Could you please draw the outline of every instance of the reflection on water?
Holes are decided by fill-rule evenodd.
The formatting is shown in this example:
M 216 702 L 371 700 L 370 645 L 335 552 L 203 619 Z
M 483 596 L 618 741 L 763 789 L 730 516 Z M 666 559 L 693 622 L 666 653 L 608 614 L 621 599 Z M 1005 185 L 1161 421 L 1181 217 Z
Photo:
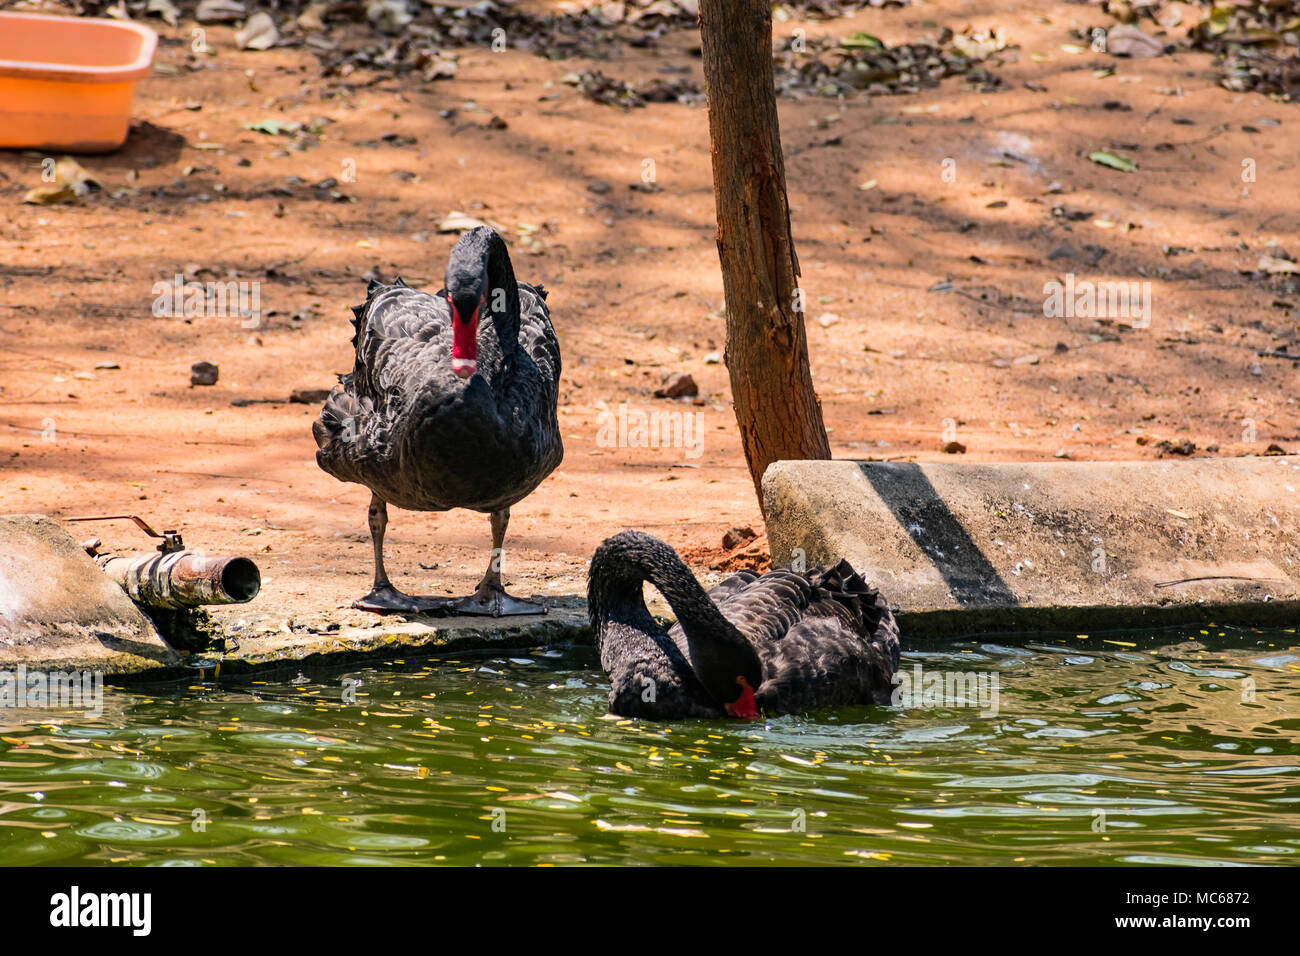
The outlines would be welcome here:
M 0 863 L 301 864 L 851 863 L 958 864 L 1239 864 L 1296 862 L 1300 855 L 1300 652 L 1293 632 L 1209 628 L 1178 634 L 1043 638 L 1013 647 L 979 639 L 919 645 L 904 655 L 904 667 L 997 676 L 997 715 L 982 716 L 980 705 L 855 709 L 751 724 L 732 721 L 651 724 L 605 716 L 605 686 L 591 649 L 386 663 L 361 669 L 312 671 L 302 678 L 107 689 L 100 718 L 49 711 L 0 711 Z

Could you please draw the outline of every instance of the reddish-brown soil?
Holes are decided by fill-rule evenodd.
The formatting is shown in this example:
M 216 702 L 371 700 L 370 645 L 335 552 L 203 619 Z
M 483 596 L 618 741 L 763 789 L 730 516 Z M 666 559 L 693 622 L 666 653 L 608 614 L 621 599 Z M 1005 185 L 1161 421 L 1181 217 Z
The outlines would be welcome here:
M 612 48 L 609 60 L 552 62 L 519 52 L 462 51 L 457 77 L 432 83 L 353 74 L 351 96 L 325 99 L 314 56 L 300 50 L 236 52 L 225 27 L 208 29 L 218 53 L 194 73 L 187 44 L 160 46 L 157 72 L 138 87 L 135 133 L 120 152 L 81 160 L 106 189 L 78 206 L 22 205 L 23 193 L 41 183 L 39 154 L 0 153 L 0 511 L 70 515 L 134 513 L 183 532 L 189 545 L 256 556 L 266 576 L 259 607 L 286 616 L 333 612 L 369 588 L 366 489 L 342 485 L 316 468 L 310 427 L 319 406 L 283 402 L 293 389 L 326 389 L 350 365 L 348 307 L 361 300 L 368 272 L 436 289 L 454 236 L 437 234 L 437 223 L 453 209 L 503 225 L 520 278 L 546 283 L 564 354 L 562 467 L 513 512 L 504 571 L 516 593 L 571 596 L 583 590 L 586 557 L 604 536 L 630 526 L 658 534 L 707 567 L 730 526 L 763 528 L 731 414 L 725 365 L 705 362 L 724 347 L 705 108 L 670 103 L 625 112 L 588 101 L 561 78 L 589 66 L 632 81 L 681 65 L 702 85 L 696 34 L 680 30 L 652 49 Z M 1153 459 L 1160 439 L 1190 439 L 1198 454 L 1245 455 L 1300 441 L 1294 364 L 1256 353 L 1300 348 L 1296 340 L 1297 276 L 1256 272 L 1271 245 L 1300 256 L 1300 115 L 1293 106 L 1219 88 L 1204 53 L 1131 60 L 1062 50 L 1072 28 L 1108 22 L 1095 8 L 1031 0 L 1009 15 L 983 3 L 942 0 L 924 7 L 866 11 L 846 21 L 777 24 L 818 36 L 866 30 L 896 44 L 941 26 L 1004 27 L 1020 55 L 998 69 L 1004 91 L 979 94 L 956 79 L 918 95 L 780 100 L 793 223 L 807 296 L 812 367 L 836 457 L 938 460 L 945 440 L 961 442 L 968 460 Z M 387 562 L 399 586 L 418 591 L 467 592 L 482 573 L 490 536 L 485 515 L 392 513 Z M 1149 329 L 1043 316 L 1043 284 L 1072 271 L 1081 279 L 1150 281 L 1154 305 Z M 244 330 L 236 317 L 155 318 L 153 284 L 196 269 L 200 278 L 260 281 L 261 326 Z M 601 447 L 596 416 L 625 402 L 633 409 L 698 412 L 702 449 Z M 242 129 L 245 122 L 332 119 L 311 149 L 283 151 L 295 140 Z M 690 371 L 706 399 L 701 407 L 651 397 L 665 372 Z M 355 167 L 356 179 L 334 187 L 355 202 L 320 199 L 310 185 Z M 109 546 L 150 546 L 127 525 L 95 528 Z M 1133 156 L 1140 168 L 1128 174 L 1088 161 L 1098 149 Z M 220 365 L 216 386 L 190 387 L 190 364 L 201 359 Z M 651 159 L 661 192 L 634 191 Z M 1242 183 L 1243 160 L 1253 160 L 1256 182 Z M 161 35 L 189 41 L 186 23 Z M 290 175 L 306 181 L 276 196 Z

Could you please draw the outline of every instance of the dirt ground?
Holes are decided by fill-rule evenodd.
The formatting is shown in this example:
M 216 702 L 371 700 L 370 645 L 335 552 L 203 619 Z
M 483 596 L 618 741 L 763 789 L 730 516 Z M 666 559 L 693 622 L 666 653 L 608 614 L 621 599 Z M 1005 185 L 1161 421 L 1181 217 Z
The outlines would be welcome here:
M 0 511 L 62 516 L 133 513 L 182 532 L 189 546 L 256 556 L 265 577 L 257 607 L 285 617 L 335 613 L 370 587 L 365 488 L 341 485 L 316 467 L 310 427 L 320 405 L 286 402 L 294 389 L 327 389 L 350 364 L 348 307 L 363 299 L 366 274 L 437 288 L 454 237 L 437 226 L 453 210 L 504 226 L 520 278 L 545 283 L 564 354 L 562 466 L 512 514 L 504 571 L 515 593 L 560 596 L 583 592 L 586 558 L 605 535 L 633 526 L 663 537 L 707 570 L 731 526 L 763 528 L 730 411 L 722 319 L 705 107 L 665 102 L 627 111 L 589 101 L 563 77 L 589 67 L 631 81 L 681 67 L 703 87 L 696 31 L 671 31 L 653 47 L 610 46 L 606 60 L 548 60 L 520 51 L 461 50 L 456 77 L 435 82 L 358 73 L 326 84 L 308 50 L 236 51 L 228 26 L 209 27 L 215 56 L 191 55 L 188 26 L 153 23 L 163 38 L 152 75 L 138 86 L 133 136 L 119 152 L 80 160 L 105 188 L 79 205 L 23 205 L 40 176 L 42 155 L 0 152 Z M 1011 43 L 999 92 L 980 92 L 956 78 L 911 96 L 781 97 L 780 109 L 794 228 L 807 298 L 811 360 L 835 457 L 1001 461 L 1154 459 L 1163 440 L 1194 442 L 1196 455 L 1240 456 L 1300 442 L 1296 364 L 1258 352 L 1297 351 L 1299 280 L 1286 263 L 1300 251 L 1300 114 L 1293 105 L 1219 87 L 1208 54 L 1182 52 L 1143 60 L 1067 50 L 1073 30 L 1112 22 L 1095 7 L 1026 0 L 1011 15 L 977 0 L 943 0 L 829 21 L 777 23 L 777 35 L 841 36 L 865 30 L 894 45 L 948 27 L 1004 28 Z M 399 587 L 422 593 L 466 593 L 482 573 L 490 540 L 485 515 L 391 513 L 387 563 Z M 1044 283 L 1069 272 L 1081 280 L 1150 281 L 1151 326 L 1043 315 Z M 154 283 L 187 278 L 260 281 L 261 325 L 245 330 L 236 316 L 153 316 Z M 699 413 L 701 449 L 608 447 L 598 441 L 598 415 L 619 407 Z M 652 397 L 664 374 L 686 371 L 700 384 L 702 406 Z M 87 529 L 113 547 L 152 546 L 121 522 Z M 315 125 L 318 136 L 274 135 L 242 128 L 267 119 Z M 201 359 L 220 366 L 217 385 L 191 387 L 190 366 Z M 1095 150 L 1131 156 L 1140 168 L 1126 173 L 1088 160 Z M 638 189 L 650 160 L 658 192 Z

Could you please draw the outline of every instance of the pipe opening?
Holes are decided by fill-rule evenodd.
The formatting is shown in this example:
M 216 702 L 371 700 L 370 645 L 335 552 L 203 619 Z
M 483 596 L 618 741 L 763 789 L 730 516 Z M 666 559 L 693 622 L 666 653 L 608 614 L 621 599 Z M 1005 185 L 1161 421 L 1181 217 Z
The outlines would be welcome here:
M 255 563 L 248 558 L 236 557 L 228 561 L 221 574 L 221 586 L 234 603 L 250 602 L 260 591 L 260 572 Z

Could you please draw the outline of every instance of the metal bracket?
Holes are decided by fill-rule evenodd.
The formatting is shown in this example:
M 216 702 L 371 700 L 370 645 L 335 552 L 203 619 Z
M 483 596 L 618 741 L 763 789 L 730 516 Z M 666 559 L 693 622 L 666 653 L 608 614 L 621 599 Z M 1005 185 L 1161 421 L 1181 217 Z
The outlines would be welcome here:
M 140 517 L 135 515 L 113 515 L 109 516 L 88 516 L 65 518 L 60 520 L 72 522 L 120 520 L 128 520 L 133 522 L 148 536 L 162 540 L 156 549 L 163 554 L 184 550 L 183 540 L 179 532 L 174 530 L 169 530 L 159 533 Z

